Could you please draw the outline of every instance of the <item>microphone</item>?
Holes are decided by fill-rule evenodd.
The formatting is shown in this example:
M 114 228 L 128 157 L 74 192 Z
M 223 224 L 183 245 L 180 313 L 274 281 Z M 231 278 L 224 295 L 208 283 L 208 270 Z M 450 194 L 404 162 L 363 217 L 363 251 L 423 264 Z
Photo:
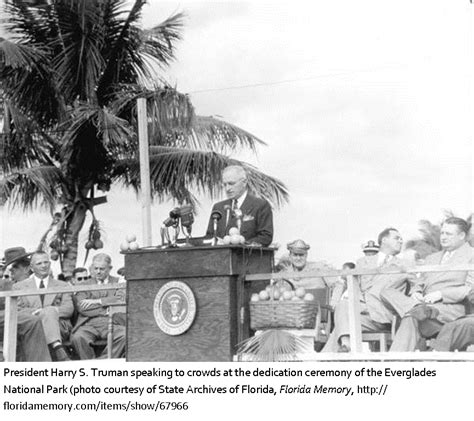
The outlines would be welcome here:
M 213 244 L 216 245 L 217 245 L 217 225 L 218 221 L 222 218 L 222 214 L 220 211 L 216 210 L 214 210 L 211 214 L 211 218 L 213 221 L 213 238 L 214 236 Z
M 183 206 L 179 208 L 179 215 L 181 219 L 181 225 L 184 227 L 188 228 L 189 232 L 191 229 L 191 227 L 194 221 L 193 209 L 191 205 L 183 205 Z
M 170 217 L 168 217 L 163 221 L 162 226 L 165 228 L 171 227 L 175 222 L 176 220 Z
M 216 210 L 211 213 L 211 219 L 215 220 L 216 222 L 220 220 L 222 217 L 222 213 L 220 211 Z
M 226 213 L 226 226 L 228 225 L 230 217 L 231 206 L 230 205 L 226 205 L 225 204 L 224 209 Z
M 179 207 L 175 207 L 175 208 L 171 210 L 169 214 L 170 218 L 174 219 L 178 219 L 180 216 L 180 209 Z

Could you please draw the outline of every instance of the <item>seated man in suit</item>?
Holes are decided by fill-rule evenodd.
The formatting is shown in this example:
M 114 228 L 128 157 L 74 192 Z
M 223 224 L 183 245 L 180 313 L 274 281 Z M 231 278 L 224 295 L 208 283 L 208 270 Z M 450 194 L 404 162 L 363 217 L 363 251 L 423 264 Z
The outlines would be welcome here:
M 399 290 L 403 291 L 406 287 L 407 283 L 413 276 L 406 274 L 398 274 L 390 275 L 376 274 L 374 275 L 361 275 L 359 285 L 359 297 L 361 310 L 360 319 L 363 332 L 377 332 L 389 329 L 394 313 L 385 306 L 381 299 L 380 292 L 387 285 L 397 283 Z M 386 228 L 378 235 L 379 251 L 376 255 L 365 256 L 357 261 L 356 269 L 372 269 L 379 268 L 383 269 L 403 267 L 404 263 L 396 256 L 400 253 L 402 246 L 402 238 L 396 228 Z M 349 301 L 344 294 L 335 307 L 335 324 L 334 328 L 322 352 L 350 352 L 349 323 Z
M 465 314 L 464 300 L 474 285 L 474 277 L 472 272 L 429 272 L 424 274 L 412 289 L 409 296 L 401 294 L 395 283 L 382 291 L 382 297 L 388 306 L 396 311 L 403 318 L 390 348 L 391 351 L 413 351 L 417 348 L 421 338 L 431 338 L 439 332 L 444 324 L 454 321 Z M 440 242 L 443 250 L 426 257 L 425 265 L 441 265 L 474 263 L 474 250 L 467 242 L 470 225 L 461 218 L 449 217 L 442 225 L 440 235 Z
M 73 312 L 73 306 L 71 294 L 66 293 L 64 294 L 51 294 L 19 297 L 18 306 L 28 311 L 42 322 L 47 343 L 54 360 L 61 361 L 67 361 L 69 358 L 62 344 L 62 337 L 67 336 L 70 325 L 69 320 Z M 50 269 L 51 265 L 49 257 L 46 252 L 34 252 L 31 258 L 30 266 L 33 273 L 30 277 L 20 282 L 13 285 L 13 290 L 44 289 L 59 287 L 65 287 L 64 283 L 56 280 L 50 274 Z
M 24 361 L 30 362 L 51 361 L 51 359 L 46 342 L 43 327 L 40 319 L 34 316 L 27 310 L 19 309 L 17 323 L 17 345 L 18 353 Z M 29 267 L 29 255 L 23 247 L 10 248 L 5 250 L 5 266 L 1 269 L 6 269 L 8 265 L 13 265 L 18 261 L 27 261 Z M 0 336 L 3 337 L 4 333 L 5 311 L 5 298 L 0 298 Z M 13 280 L 0 278 L 0 291 L 10 291 L 12 288 Z
M 229 166 L 224 169 L 222 176 L 223 184 L 227 199 L 217 203 L 213 206 L 206 235 L 208 237 L 214 237 L 214 222 L 212 214 L 216 211 L 220 212 L 221 217 L 217 222 L 216 236 L 221 239 L 229 233 L 229 229 L 233 227 L 238 227 L 239 222 L 241 224 L 240 233 L 245 239 L 247 243 L 252 245 L 269 246 L 273 238 L 273 219 L 271 206 L 265 199 L 256 197 L 248 191 L 248 186 L 247 175 L 243 167 L 237 166 Z
M 111 290 L 78 292 L 76 296 L 79 315 L 76 324 L 73 329 L 71 340 L 73 347 L 81 359 L 91 359 L 95 358 L 95 353 L 91 343 L 98 339 L 106 339 L 108 334 L 108 324 L 107 305 L 117 303 L 125 303 L 124 290 Z M 112 268 L 110 256 L 104 253 L 101 253 L 94 256 L 90 270 L 91 279 L 85 281 L 80 285 L 96 285 L 117 284 L 119 279 L 109 275 Z M 117 359 L 125 356 L 125 329 L 123 318 L 119 321 L 114 317 L 112 357 Z M 105 349 L 103 355 L 107 355 L 107 349 Z

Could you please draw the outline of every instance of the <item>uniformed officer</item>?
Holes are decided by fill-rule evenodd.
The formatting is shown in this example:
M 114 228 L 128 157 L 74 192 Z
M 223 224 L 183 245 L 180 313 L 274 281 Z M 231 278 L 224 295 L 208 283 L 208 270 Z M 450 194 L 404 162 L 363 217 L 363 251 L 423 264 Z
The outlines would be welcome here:
M 289 276 L 288 279 L 297 287 L 301 286 L 305 288 L 323 288 L 327 286 L 327 281 L 331 280 L 320 277 L 300 278 L 302 279 L 292 278 L 297 272 L 305 271 L 306 272 L 322 271 L 322 272 L 335 269 L 326 263 L 321 261 L 317 262 L 307 262 L 309 246 L 304 240 L 298 239 L 287 244 L 287 248 L 289 252 L 289 260 L 290 264 L 282 271 L 287 272 Z

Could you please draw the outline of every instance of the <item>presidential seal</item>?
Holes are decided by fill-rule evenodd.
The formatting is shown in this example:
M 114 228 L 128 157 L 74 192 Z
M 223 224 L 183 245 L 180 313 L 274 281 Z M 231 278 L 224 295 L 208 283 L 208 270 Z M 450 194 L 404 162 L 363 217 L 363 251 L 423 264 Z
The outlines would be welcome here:
M 194 294 L 187 284 L 177 281 L 171 281 L 162 286 L 155 297 L 153 311 L 156 323 L 163 332 L 169 335 L 179 335 L 187 331 L 192 324 L 196 314 L 196 304 Z

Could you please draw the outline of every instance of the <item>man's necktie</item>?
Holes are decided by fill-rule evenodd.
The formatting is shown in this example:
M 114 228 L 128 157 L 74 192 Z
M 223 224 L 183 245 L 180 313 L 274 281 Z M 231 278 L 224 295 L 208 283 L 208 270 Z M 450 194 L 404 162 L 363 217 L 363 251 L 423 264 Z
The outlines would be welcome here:
M 44 304 L 44 297 L 46 297 L 42 294 L 41 296 L 40 294 L 40 297 L 42 308 Z M 45 287 L 43 280 L 41 280 L 39 287 L 40 289 L 44 289 Z
M 379 267 L 381 267 L 385 265 L 390 261 L 392 256 L 390 255 L 386 255 L 382 262 L 381 263 Z
M 446 264 L 450 259 L 452 255 L 452 253 L 448 251 L 446 251 L 442 257 L 441 262 L 441 264 Z

